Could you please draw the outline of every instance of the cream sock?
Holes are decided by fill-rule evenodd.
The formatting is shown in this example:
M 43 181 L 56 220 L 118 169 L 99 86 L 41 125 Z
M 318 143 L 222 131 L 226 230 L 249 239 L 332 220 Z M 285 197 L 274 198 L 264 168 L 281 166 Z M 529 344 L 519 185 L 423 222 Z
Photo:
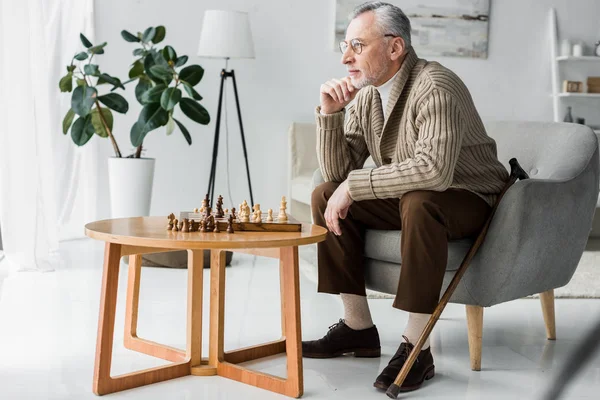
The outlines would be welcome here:
M 344 318 L 346 325 L 355 330 L 360 330 L 369 328 L 374 325 L 372 319 L 366 296 L 363 296 L 351 294 L 341 293 L 341 297 L 344 309 Z
M 431 314 L 409 313 L 409 319 L 406 327 L 404 332 L 404 336 L 408 337 L 410 343 L 415 344 L 418 340 L 426 325 L 430 318 Z M 430 342 L 429 337 L 424 344 L 421 350 L 424 350 L 430 347 Z

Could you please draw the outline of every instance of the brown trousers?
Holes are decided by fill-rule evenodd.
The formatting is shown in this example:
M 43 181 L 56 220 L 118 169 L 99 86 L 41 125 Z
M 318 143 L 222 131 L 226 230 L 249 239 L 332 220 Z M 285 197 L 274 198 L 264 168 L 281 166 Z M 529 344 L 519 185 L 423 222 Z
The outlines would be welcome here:
M 449 189 L 443 192 L 427 191 L 415 191 L 407 193 L 399 199 L 382 199 L 354 202 L 350 207 L 347 217 L 340 221 L 341 237 L 329 232 L 325 241 L 318 243 L 318 291 L 335 294 L 344 293 L 366 295 L 364 275 L 364 241 L 366 229 L 393 230 L 402 230 L 400 245 L 402 265 L 398 288 L 393 306 L 406 311 L 431 314 L 438 303 L 447 263 L 448 251 L 448 240 L 476 236 L 482 228 L 491 210 L 490 206 L 478 196 L 465 190 Z M 318 186 L 312 193 L 312 216 L 315 224 L 326 227 L 324 215 L 328 201 L 339 184 L 327 182 Z

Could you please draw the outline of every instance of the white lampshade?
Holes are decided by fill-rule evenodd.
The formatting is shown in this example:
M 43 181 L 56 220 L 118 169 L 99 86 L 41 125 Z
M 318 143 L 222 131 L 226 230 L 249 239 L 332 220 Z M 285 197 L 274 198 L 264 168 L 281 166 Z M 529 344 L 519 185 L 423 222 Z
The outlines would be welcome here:
M 198 51 L 198 55 L 203 57 L 222 58 L 254 58 L 254 47 L 249 23 L 248 14 L 244 12 L 217 10 L 207 10 L 204 15 Z

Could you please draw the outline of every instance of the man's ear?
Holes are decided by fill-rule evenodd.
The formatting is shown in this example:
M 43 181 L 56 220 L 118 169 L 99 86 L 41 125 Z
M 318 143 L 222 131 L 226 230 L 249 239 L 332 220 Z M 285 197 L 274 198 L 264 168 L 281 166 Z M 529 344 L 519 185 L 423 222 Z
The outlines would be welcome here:
M 404 39 L 400 37 L 397 37 L 393 38 L 391 54 L 390 55 L 392 61 L 396 61 L 398 59 L 403 55 L 406 48 L 405 45 Z

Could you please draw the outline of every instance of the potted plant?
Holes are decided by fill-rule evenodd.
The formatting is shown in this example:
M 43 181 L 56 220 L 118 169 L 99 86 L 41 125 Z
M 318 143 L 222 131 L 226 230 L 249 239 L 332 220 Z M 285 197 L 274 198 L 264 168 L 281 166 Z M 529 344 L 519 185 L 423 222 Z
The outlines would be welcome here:
M 120 33 L 127 42 L 139 43 L 141 47 L 132 52 L 137 58 L 133 63 L 129 72 L 129 80 L 123 83 L 120 79 L 101 72 L 97 64 L 92 64 L 93 57 L 104 52 L 105 43 L 95 46 L 81 33 L 80 38 L 87 50 L 76 54 L 67 67 L 67 75 L 60 80 L 59 85 L 61 92 L 72 92 L 71 107 L 63 121 L 63 134 L 71 130 L 71 137 L 76 145 L 83 146 L 96 134 L 110 139 L 115 151 L 115 157 L 109 159 L 108 164 L 112 217 L 149 215 L 155 160 L 141 157 L 144 139 L 148 133 L 165 125 L 167 134 L 172 134 L 176 124 L 190 146 L 192 142 L 188 129 L 172 115 L 177 106 L 189 118 L 198 123 L 205 125 L 210 122 L 209 112 L 198 103 L 202 98 L 194 88 L 202 78 L 204 71 L 199 65 L 191 65 L 181 69 L 188 59 L 187 55 L 178 57 L 173 47 L 169 46 L 159 49 L 154 46 L 164 39 L 167 30 L 162 26 L 147 28 L 143 33 L 138 32 L 137 36 L 125 31 Z M 138 80 L 135 90 L 136 97 L 142 106 L 138 119 L 130 129 L 130 141 L 136 149 L 134 154 L 123 157 L 113 134 L 113 118 L 111 110 L 126 114 L 129 108 L 127 101 L 114 90 L 125 89 L 125 85 Z M 97 87 L 103 84 L 113 85 L 109 93 L 99 96 Z M 189 97 L 183 97 L 182 86 Z M 74 79 L 77 87 L 73 90 Z

